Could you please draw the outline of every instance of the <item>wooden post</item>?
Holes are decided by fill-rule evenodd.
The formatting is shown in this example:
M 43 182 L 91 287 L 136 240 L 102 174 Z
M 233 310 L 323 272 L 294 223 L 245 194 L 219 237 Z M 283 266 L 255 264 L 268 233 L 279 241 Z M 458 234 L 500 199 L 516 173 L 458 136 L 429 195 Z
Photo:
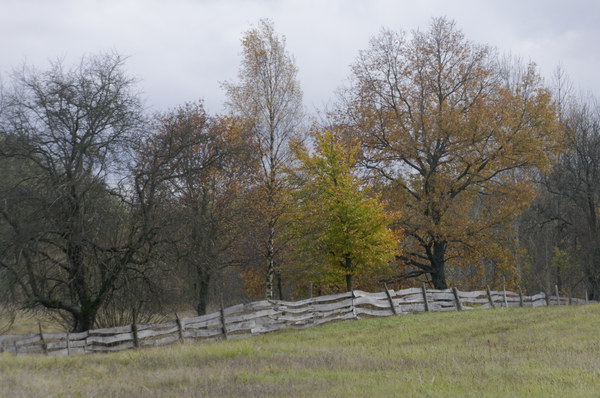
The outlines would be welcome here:
M 71 354 L 71 347 L 70 336 L 70 332 L 67 332 L 66 336 L 67 354 L 69 357 Z
M 384 283 L 384 288 L 388 299 L 390 304 L 390 307 L 394 315 L 398 315 L 391 296 L 386 283 Z
M 572 305 L 573 304 L 572 295 L 572 290 L 573 289 L 569 288 L 568 305 Z
M 488 299 L 489 302 L 491 307 L 495 309 L 495 304 L 493 300 L 489 286 L 488 284 L 486 291 L 487 291 Z
M 43 335 L 42 329 L 41 322 L 38 322 L 39 332 L 42 343 L 42 347 L 44 352 L 47 357 L 48 354 L 48 348 L 45 339 Z
M 545 297 L 546 305 L 549 306 L 550 306 L 550 302 L 549 295 L 545 292 L 543 292 Z
M 586 288 L 585 295 L 585 304 L 589 304 L 589 298 L 587 289 Z
M 503 279 L 503 292 L 504 304 L 505 308 L 508 307 L 506 292 L 506 281 L 504 277 Z
M 354 304 L 354 300 L 356 296 L 355 295 L 354 290 L 352 290 L 351 293 L 351 306 L 352 312 L 354 316 L 355 319 L 359 319 L 358 314 L 357 316 L 356 308 Z
M 424 302 L 424 307 L 426 312 L 429 312 L 430 310 L 425 284 L 422 284 L 422 291 Z
M 524 302 L 522 290 L 520 286 L 518 287 L 519 293 L 519 305 L 520 307 L 524 307 Z
M 223 295 L 221 291 L 220 298 L 220 309 L 222 328 L 222 333 L 224 337 L 224 339 L 227 339 L 228 335 L 227 337 L 226 319 L 225 316 L 223 300 Z
M 555 285 L 555 291 L 557 299 L 557 306 L 560 306 L 560 297 L 558 287 L 556 283 Z
M 137 309 L 133 308 L 133 322 L 131 326 L 132 331 L 134 340 L 134 344 L 135 348 L 139 348 L 140 345 L 139 340 L 138 334 L 137 319 Z
M 462 304 L 460 300 L 458 289 L 455 287 L 453 287 L 452 290 L 455 298 L 457 311 L 459 311 L 463 310 Z
M 177 312 L 176 315 L 176 322 L 178 327 L 179 341 L 180 339 L 181 343 L 185 343 L 184 332 L 185 326 L 183 321 L 179 318 Z

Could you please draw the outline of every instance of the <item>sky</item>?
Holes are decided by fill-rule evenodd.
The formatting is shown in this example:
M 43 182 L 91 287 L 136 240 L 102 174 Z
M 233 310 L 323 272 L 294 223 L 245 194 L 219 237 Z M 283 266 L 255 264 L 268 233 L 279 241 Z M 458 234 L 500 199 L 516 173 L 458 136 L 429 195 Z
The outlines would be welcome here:
M 547 83 L 559 65 L 568 75 L 575 89 L 600 98 L 600 0 L 270 0 L 0 0 L 0 77 L 6 86 L 12 70 L 26 64 L 44 70 L 51 60 L 63 59 L 66 64 L 77 64 L 82 56 L 114 51 L 128 57 L 126 67 L 129 74 L 139 80 L 138 86 L 150 111 L 166 111 L 187 102 L 202 100 L 210 113 L 223 112 L 224 95 L 220 82 L 236 82 L 240 59 L 242 34 L 263 18 L 272 19 L 277 32 L 286 37 L 287 49 L 295 60 L 307 110 L 315 111 L 335 101 L 335 91 L 345 83 L 359 50 L 368 48 L 369 39 L 383 27 L 399 31 L 426 30 L 433 17 L 445 17 L 454 21 L 470 41 L 495 47 L 500 51 L 537 64 Z

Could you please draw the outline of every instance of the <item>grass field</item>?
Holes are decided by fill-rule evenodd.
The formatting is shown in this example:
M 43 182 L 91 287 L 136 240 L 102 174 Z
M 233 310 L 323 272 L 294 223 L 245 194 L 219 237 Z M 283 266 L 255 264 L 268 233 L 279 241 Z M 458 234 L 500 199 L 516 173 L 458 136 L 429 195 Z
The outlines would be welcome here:
M 555 307 L 503 309 L 423 314 L 345 322 L 299 331 L 285 331 L 243 340 L 170 346 L 162 348 L 135 350 L 118 353 L 68 357 L 16 357 L 12 355 L 0 355 L 0 397 L 290 397 L 600 397 L 600 304 L 577 307 Z

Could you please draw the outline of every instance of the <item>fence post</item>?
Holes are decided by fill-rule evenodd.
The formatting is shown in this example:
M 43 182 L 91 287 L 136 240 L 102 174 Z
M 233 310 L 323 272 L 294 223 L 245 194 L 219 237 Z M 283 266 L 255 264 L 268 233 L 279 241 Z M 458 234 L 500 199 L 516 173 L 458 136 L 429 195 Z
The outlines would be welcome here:
M 519 292 L 519 305 L 520 307 L 524 307 L 524 302 L 522 290 L 520 285 L 518 288 Z
M 134 340 L 134 344 L 135 348 L 139 348 L 140 345 L 139 340 L 138 334 L 137 319 L 137 310 L 138 309 L 134 308 L 133 313 L 133 322 L 131 326 L 132 331 Z
M 70 336 L 70 332 L 67 332 L 66 335 L 67 354 L 69 357 L 71 354 L 71 347 Z
M 568 305 L 572 305 L 573 304 L 572 301 L 573 301 L 572 298 L 572 290 L 573 289 L 569 288 L 568 304 Z
M 41 323 L 42 322 L 38 322 L 39 332 L 40 338 L 42 343 L 42 347 L 46 356 L 48 355 L 48 348 L 45 339 L 43 335 Z
M 504 305 L 506 309 L 508 306 L 507 298 L 506 293 L 506 281 L 504 277 L 503 280 L 503 293 Z
M 179 318 L 177 313 L 175 313 L 176 317 L 176 321 L 178 328 L 179 340 L 182 342 L 180 343 L 185 343 L 184 332 L 185 326 L 183 321 Z
M 462 304 L 460 300 L 458 289 L 455 287 L 453 287 L 452 290 L 455 298 L 457 311 L 461 311 L 463 309 Z
M 388 299 L 390 304 L 390 307 L 394 315 L 398 315 L 391 296 L 386 283 L 384 283 L 384 288 Z
M 555 291 L 557 299 L 557 306 L 558 306 L 562 305 L 560 303 L 560 297 L 559 293 L 558 286 L 559 285 L 555 284 Z
M 430 310 L 429 304 L 427 296 L 427 292 L 426 289 L 425 284 L 422 284 L 422 291 L 424 302 L 425 312 L 429 312 Z
M 352 312 L 355 318 L 355 319 L 359 319 L 359 318 L 356 312 L 356 308 L 354 303 L 355 295 L 354 290 L 352 290 L 351 293 L 351 304 Z
M 589 298 L 587 289 L 586 288 L 585 295 L 585 304 L 589 304 Z
M 493 300 L 489 286 L 489 284 L 486 289 L 488 297 L 488 300 L 490 304 L 491 308 L 495 309 L 495 304 Z
M 221 291 L 220 298 L 220 309 L 222 328 L 222 332 L 225 340 L 226 339 L 228 338 L 227 334 L 226 321 L 224 309 L 223 299 L 223 295 Z
M 546 306 L 550 306 L 550 301 L 549 296 L 544 290 L 543 294 L 544 293 L 546 304 Z

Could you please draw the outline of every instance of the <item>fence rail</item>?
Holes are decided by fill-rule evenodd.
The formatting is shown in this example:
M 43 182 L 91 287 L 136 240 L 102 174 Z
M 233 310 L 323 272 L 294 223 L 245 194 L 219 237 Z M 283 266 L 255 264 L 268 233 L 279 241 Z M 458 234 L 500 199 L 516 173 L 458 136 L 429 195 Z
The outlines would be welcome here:
M 177 319 L 166 323 L 146 324 L 137 324 L 112 328 L 96 329 L 78 333 L 40 333 L 0 336 L 0 352 L 9 352 L 18 355 L 32 354 L 65 355 L 120 351 L 137 347 L 164 345 L 179 342 L 183 343 L 247 337 L 289 328 L 301 329 L 339 320 L 356 319 L 362 316 L 373 317 L 383 317 L 428 311 L 450 311 L 500 307 L 535 307 L 551 305 L 582 305 L 592 301 L 557 296 L 547 296 L 544 292 L 529 296 L 509 291 L 484 291 L 462 292 L 456 289 L 434 290 L 423 287 L 395 291 L 389 289 L 379 293 L 370 293 L 357 290 L 345 293 L 318 297 L 297 301 L 268 300 L 235 305 L 207 315 Z

